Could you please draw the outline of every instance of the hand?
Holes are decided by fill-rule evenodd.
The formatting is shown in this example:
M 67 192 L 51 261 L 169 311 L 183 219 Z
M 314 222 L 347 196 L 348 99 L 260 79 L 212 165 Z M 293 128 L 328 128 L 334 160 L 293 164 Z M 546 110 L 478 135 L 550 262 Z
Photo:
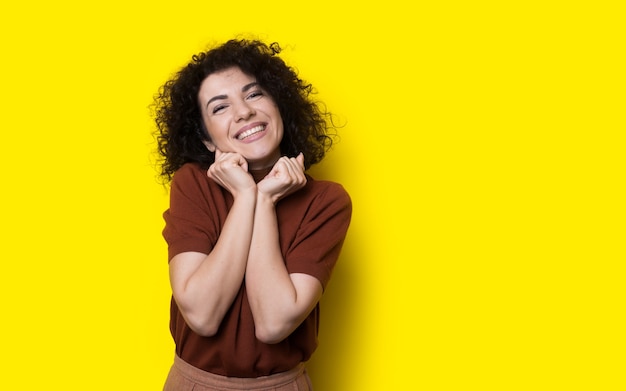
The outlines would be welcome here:
M 255 190 L 256 186 L 252 177 L 248 172 L 248 164 L 244 157 L 237 153 L 227 152 L 223 152 L 216 148 L 215 155 L 215 162 L 209 168 L 207 172 L 208 177 L 215 181 L 231 193 L 235 197 L 239 194 L 248 190 Z
M 270 198 L 275 205 L 281 199 L 305 186 L 307 181 L 304 171 L 304 157 L 301 152 L 296 158 L 281 157 L 275 164 L 269 174 L 256 185 L 259 193 Z

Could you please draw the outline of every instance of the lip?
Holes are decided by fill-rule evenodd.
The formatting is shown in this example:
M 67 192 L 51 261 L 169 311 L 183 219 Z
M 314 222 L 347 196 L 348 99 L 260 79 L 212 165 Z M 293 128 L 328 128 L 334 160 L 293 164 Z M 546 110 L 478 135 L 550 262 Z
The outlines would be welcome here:
M 256 122 L 249 124 L 239 129 L 233 136 L 236 139 L 238 139 L 239 135 L 248 130 L 254 128 L 258 126 L 262 126 L 267 127 L 268 124 L 265 122 Z

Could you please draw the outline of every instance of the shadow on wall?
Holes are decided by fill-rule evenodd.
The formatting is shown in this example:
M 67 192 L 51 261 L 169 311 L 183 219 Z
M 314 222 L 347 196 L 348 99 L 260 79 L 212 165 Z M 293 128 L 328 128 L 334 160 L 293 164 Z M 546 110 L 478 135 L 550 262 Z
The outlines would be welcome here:
M 349 229 L 345 243 L 328 285 L 320 303 L 320 317 L 319 346 L 307 365 L 307 370 L 311 378 L 314 390 L 333 391 L 349 389 L 351 375 L 354 371 L 355 354 L 360 354 L 357 350 L 359 345 L 357 340 L 359 317 L 355 309 L 362 307 L 357 301 L 362 295 L 358 294 L 361 284 L 359 275 L 357 243 L 361 243 L 358 237 L 359 230 L 354 226 L 354 216 L 355 212 L 353 204 L 353 220 Z M 329 178 L 333 180 L 331 175 L 325 175 L 324 170 L 312 170 L 313 177 L 321 179 Z
M 320 319 L 319 346 L 306 366 L 312 381 L 314 390 L 337 391 L 347 389 L 341 384 L 350 378 L 350 373 L 354 372 L 353 363 L 356 352 L 354 348 L 357 344 L 354 338 L 357 327 L 358 316 L 354 311 L 355 305 L 358 295 L 356 294 L 358 282 L 354 277 L 358 275 L 355 271 L 356 264 L 350 244 L 358 241 L 349 232 L 347 241 L 320 304 L 321 312 Z

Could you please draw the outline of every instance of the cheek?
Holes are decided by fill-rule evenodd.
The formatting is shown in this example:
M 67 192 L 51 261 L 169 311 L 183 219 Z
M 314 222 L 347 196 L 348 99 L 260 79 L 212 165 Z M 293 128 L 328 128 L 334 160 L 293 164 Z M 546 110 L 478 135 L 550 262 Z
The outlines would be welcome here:
M 209 137 L 213 140 L 214 140 L 223 136 L 224 131 L 224 127 L 218 122 L 220 121 L 210 120 L 204 120 L 204 124 L 205 130 Z
M 276 120 L 277 125 L 281 127 L 281 128 L 284 127 L 284 123 L 280 111 L 277 106 L 274 106 L 274 117 Z

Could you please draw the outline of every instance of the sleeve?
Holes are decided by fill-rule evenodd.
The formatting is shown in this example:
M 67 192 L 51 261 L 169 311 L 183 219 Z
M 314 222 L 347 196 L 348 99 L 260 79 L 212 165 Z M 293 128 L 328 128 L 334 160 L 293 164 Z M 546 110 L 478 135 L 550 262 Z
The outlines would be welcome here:
M 352 205 L 350 197 L 341 185 L 332 183 L 327 189 L 314 199 L 299 228 L 295 238 L 286 255 L 286 262 L 289 273 L 305 273 L 317 278 L 325 289 L 330 279 L 332 271 L 337 261 L 343 245 L 351 219 Z
M 217 240 L 219 229 L 219 216 L 216 212 L 216 207 L 212 207 L 215 197 L 211 196 L 215 190 L 211 185 L 210 180 L 204 175 L 203 171 L 191 165 L 185 165 L 176 172 L 171 184 L 169 209 L 164 212 L 165 227 L 163 231 L 163 236 L 168 245 L 168 261 L 181 252 L 193 251 L 209 254 Z

